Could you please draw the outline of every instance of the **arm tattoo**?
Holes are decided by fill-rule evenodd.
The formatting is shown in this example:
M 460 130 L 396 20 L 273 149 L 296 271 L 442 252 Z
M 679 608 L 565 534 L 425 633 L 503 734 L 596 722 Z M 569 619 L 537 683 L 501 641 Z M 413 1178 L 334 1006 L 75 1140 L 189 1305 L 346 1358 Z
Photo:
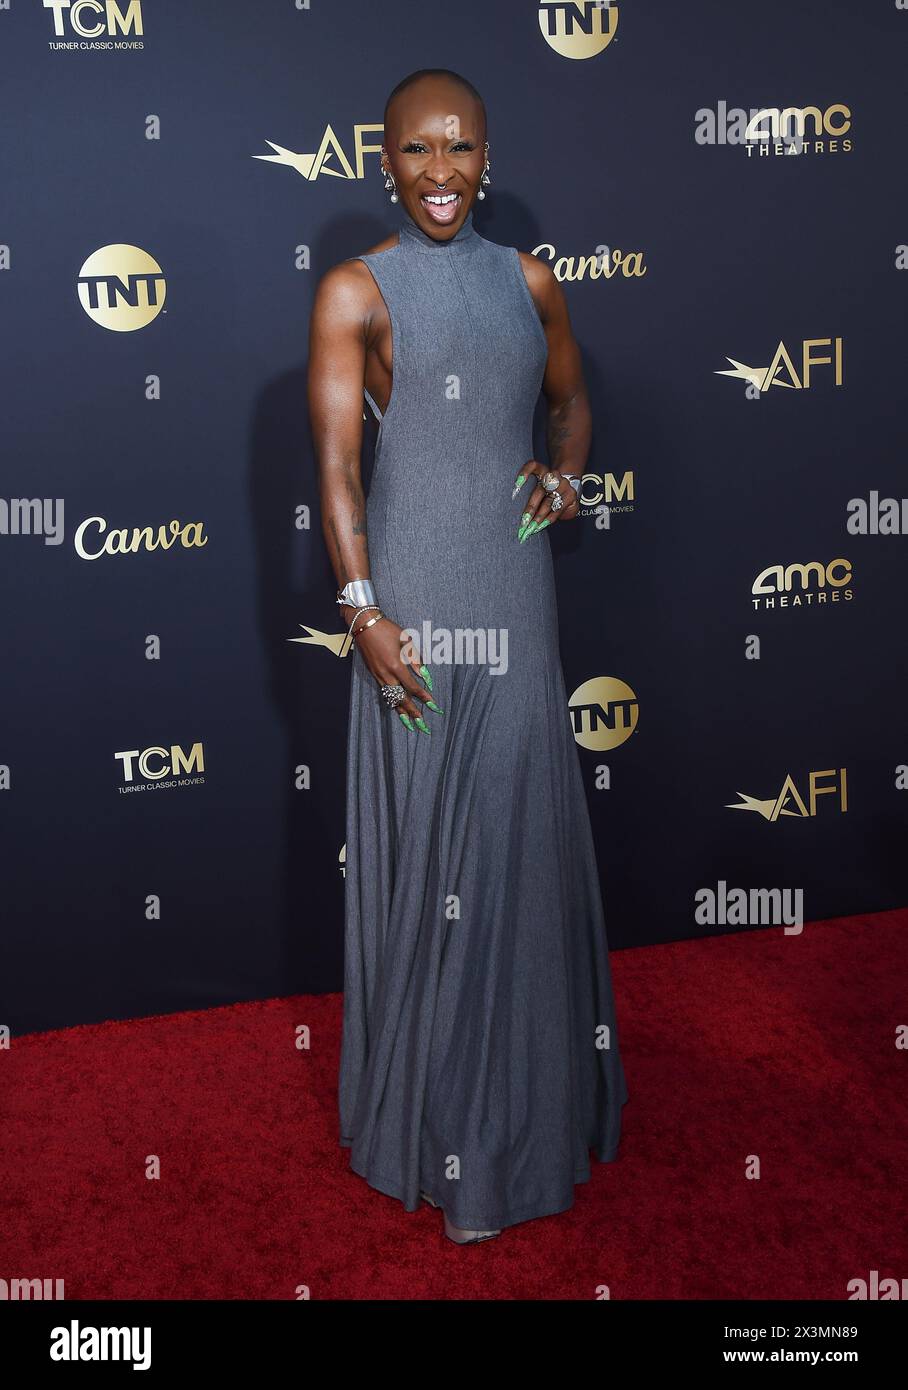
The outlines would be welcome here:
M 365 501 L 361 485 L 348 475 L 345 479 L 345 486 L 352 505 L 351 521 L 353 534 L 357 536 L 367 534 L 366 514 Z
M 553 468 L 558 468 L 562 450 L 572 437 L 572 431 L 570 423 L 570 410 L 574 397 L 549 414 L 547 425 L 547 443 L 550 460 Z

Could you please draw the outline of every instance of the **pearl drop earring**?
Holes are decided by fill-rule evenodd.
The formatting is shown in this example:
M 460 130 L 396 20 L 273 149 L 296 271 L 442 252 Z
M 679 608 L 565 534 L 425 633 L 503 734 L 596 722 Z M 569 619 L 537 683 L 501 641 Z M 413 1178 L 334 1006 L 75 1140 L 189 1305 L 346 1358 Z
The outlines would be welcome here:
M 487 154 L 484 168 L 481 176 L 479 189 L 477 193 L 477 199 L 481 200 L 485 199 L 486 195 L 483 189 L 482 185 L 490 185 L 491 181 L 488 172 L 490 164 Z M 486 153 L 489 147 L 488 142 L 485 142 Z
M 391 190 L 391 195 L 390 200 L 392 204 L 396 204 L 399 200 L 394 179 L 389 170 L 385 170 L 380 165 L 380 172 L 386 173 L 385 183 L 384 185 L 386 190 Z

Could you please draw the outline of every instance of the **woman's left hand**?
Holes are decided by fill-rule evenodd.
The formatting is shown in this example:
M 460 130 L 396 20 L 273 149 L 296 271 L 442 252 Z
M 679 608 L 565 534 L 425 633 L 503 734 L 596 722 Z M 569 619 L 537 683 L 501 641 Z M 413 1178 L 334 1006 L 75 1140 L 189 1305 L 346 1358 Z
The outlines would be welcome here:
M 534 474 L 540 481 L 532 491 L 521 515 L 518 530 L 518 540 L 522 541 L 554 521 L 575 519 L 579 515 L 580 507 L 577 495 L 567 478 L 555 469 L 549 469 L 533 458 L 526 463 L 515 481 L 514 496 L 524 484 L 527 478 Z M 555 473 L 559 479 L 557 494 L 549 492 L 542 487 L 541 480 L 549 471 Z M 551 499 L 556 495 L 561 497 L 563 505 L 557 510 L 552 510 Z

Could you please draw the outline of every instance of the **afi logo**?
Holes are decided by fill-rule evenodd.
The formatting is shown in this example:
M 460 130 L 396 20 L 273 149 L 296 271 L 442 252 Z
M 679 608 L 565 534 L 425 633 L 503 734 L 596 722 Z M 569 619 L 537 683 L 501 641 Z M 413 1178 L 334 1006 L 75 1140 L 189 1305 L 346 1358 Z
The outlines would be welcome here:
M 818 797 L 822 795 L 834 795 L 838 792 L 841 812 L 847 812 L 847 771 L 844 767 L 836 770 L 811 771 L 808 775 L 807 804 L 802 798 L 792 776 L 787 776 L 777 796 L 762 800 L 739 791 L 740 803 L 726 803 L 727 808 L 756 812 L 769 822 L 776 822 L 780 816 L 807 818 L 817 816 Z M 820 779 L 832 779 L 831 785 L 821 785 Z
M 752 367 L 726 356 L 733 369 L 716 370 L 716 374 L 747 381 L 749 395 L 763 395 L 773 386 L 799 390 L 811 388 L 811 368 L 833 366 L 835 385 L 841 386 L 843 381 L 843 338 L 837 337 L 802 341 L 801 347 L 801 371 L 800 376 L 785 343 L 781 340 L 768 367 Z M 832 350 L 832 355 L 813 351 L 816 350 Z
M 353 165 L 330 124 L 326 126 L 316 152 L 297 152 L 283 147 L 269 140 L 265 140 L 276 153 L 272 155 L 254 155 L 256 159 L 290 167 L 309 181 L 315 181 L 321 174 L 351 180 L 364 178 L 364 154 L 380 154 L 381 144 L 366 144 L 364 136 L 368 133 L 384 132 L 383 124 L 358 124 L 353 126 Z

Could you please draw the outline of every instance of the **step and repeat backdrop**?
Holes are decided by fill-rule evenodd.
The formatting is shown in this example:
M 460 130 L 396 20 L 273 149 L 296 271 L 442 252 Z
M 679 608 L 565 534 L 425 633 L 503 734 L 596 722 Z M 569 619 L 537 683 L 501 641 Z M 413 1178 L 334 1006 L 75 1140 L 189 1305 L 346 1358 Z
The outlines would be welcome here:
M 2 354 L 0 809 L 2 842 L 0 1022 L 20 1032 L 342 987 L 345 774 L 350 665 L 321 527 L 306 395 L 308 317 L 320 274 L 386 236 L 399 220 L 378 173 L 384 99 L 411 70 L 446 66 L 473 81 L 487 102 L 492 186 L 473 214 L 482 236 L 531 252 L 554 268 L 567 300 L 594 408 L 594 439 L 577 522 L 552 529 L 566 685 L 598 853 L 612 948 L 754 929 L 785 931 L 794 957 L 811 920 L 894 907 L 908 901 L 905 611 L 908 514 L 905 437 L 908 205 L 905 176 L 906 4 L 799 0 L 783 7 L 569 0 L 349 1 L 15 0 L 0 5 L 0 311 Z M 544 459 L 545 410 L 539 403 L 536 456 Z M 365 412 L 365 478 L 375 436 Z M 539 806 L 539 853 L 545 853 L 546 807 Z

